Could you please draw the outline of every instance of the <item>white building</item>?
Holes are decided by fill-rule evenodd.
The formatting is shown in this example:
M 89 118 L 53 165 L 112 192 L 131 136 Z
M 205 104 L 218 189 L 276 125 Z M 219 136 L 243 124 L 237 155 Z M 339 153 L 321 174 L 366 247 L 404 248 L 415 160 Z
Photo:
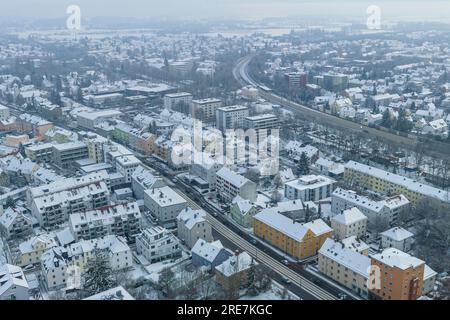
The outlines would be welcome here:
M 73 270 L 77 270 L 81 273 L 85 272 L 89 261 L 98 250 L 104 252 L 109 259 L 109 265 L 113 271 L 128 269 L 132 266 L 132 253 L 124 238 L 113 235 L 109 235 L 102 238 L 81 241 L 70 245 L 65 248 L 61 246 L 53 248 L 45 252 L 41 258 L 41 271 L 48 289 L 52 290 L 66 287 L 69 283 L 69 276 Z
M 216 174 L 216 191 L 218 196 L 225 201 L 230 203 L 237 195 L 244 199 L 249 200 L 253 202 L 256 201 L 257 195 L 257 187 L 255 183 L 249 180 L 243 176 L 236 173 L 232 171 L 226 167 L 222 167 Z
M 151 263 L 154 263 L 168 259 L 176 258 L 181 256 L 181 249 L 175 236 L 166 229 L 159 226 L 148 228 L 143 230 L 141 234 L 136 237 L 136 244 L 137 252 L 140 254 Z
M 91 300 L 100 301 L 104 300 L 109 301 L 118 301 L 135 300 L 122 286 L 118 286 L 118 287 L 113 288 L 99 293 L 91 296 L 84 299 L 82 300 Z
M 133 172 L 143 163 L 133 155 L 125 155 L 127 156 L 122 156 L 118 157 L 115 159 L 117 172 L 121 173 L 125 178 L 125 182 L 127 183 L 131 183 L 132 179 Z
M 18 262 L 19 266 L 24 267 L 31 264 L 35 264 L 40 263 L 41 256 L 49 249 L 58 246 L 55 240 L 53 234 L 43 234 L 31 237 L 30 239 L 19 244 L 20 262 Z
M 118 204 L 84 212 L 73 213 L 69 217 L 69 227 L 76 240 L 78 241 L 82 239 L 88 240 L 112 234 L 125 237 L 133 243 L 135 236 L 139 233 L 141 224 L 141 214 L 137 202 L 130 202 L 125 204 Z
M 164 97 L 164 108 L 170 110 L 171 110 L 175 107 L 181 103 L 186 105 L 186 106 L 190 108 L 187 110 L 190 110 L 192 102 L 192 94 L 184 92 L 180 92 L 182 93 L 176 93 L 166 94 Z
M 367 256 L 369 255 L 369 249 L 370 249 L 369 245 L 362 241 L 357 239 L 356 236 L 351 236 L 349 237 L 341 240 L 340 242 L 348 249 L 352 250 L 356 252 L 364 255 Z
M 96 126 L 103 122 L 118 119 L 122 114 L 120 111 L 109 109 L 105 110 L 96 111 L 88 112 L 84 112 L 78 113 L 77 118 L 77 123 L 78 125 L 91 130 L 94 130 Z
M 145 191 L 144 197 L 144 201 L 145 207 L 149 210 L 152 215 L 158 219 L 163 225 L 171 227 L 176 225 L 176 218 L 181 211 L 187 207 L 187 201 L 171 188 L 167 186 L 164 187 L 151 189 Z
M 374 201 L 367 197 L 358 195 L 355 191 L 342 189 L 343 188 L 337 188 L 332 195 L 332 213 L 338 214 L 345 210 L 356 207 L 365 215 L 368 217 L 369 221 L 374 221 L 377 217 L 385 220 L 389 223 L 392 224 L 396 222 L 400 214 L 410 209 L 410 201 L 405 196 L 401 195 L 390 197 L 380 201 Z
M 381 233 L 380 232 L 381 238 L 381 242 L 382 248 L 395 248 L 404 252 L 410 251 L 412 244 L 414 240 L 414 235 L 410 232 L 400 227 L 394 227 Z
M 239 105 L 229 106 L 218 108 L 216 112 L 216 125 L 218 129 L 224 132 L 228 129 L 235 129 L 244 127 L 244 119 L 249 116 L 249 108 L 245 106 Z
M 345 210 L 341 213 L 331 218 L 331 226 L 335 235 L 336 239 L 341 240 L 347 238 L 351 236 L 356 236 L 357 238 L 361 238 L 365 237 L 367 228 L 367 218 L 358 208 L 354 207 L 353 208 Z
M 154 188 L 159 188 L 165 186 L 164 180 L 157 175 L 157 174 L 146 169 L 142 166 L 138 166 L 135 170 L 132 175 L 131 185 L 135 198 L 140 200 L 144 198 L 144 194 L 146 190 Z
M 192 100 L 191 117 L 202 121 L 207 123 L 211 122 L 215 122 L 216 118 L 216 110 L 221 107 L 222 103 L 220 99 L 212 98 L 207 98 L 209 99 Z
M 4 264 L 6 265 L 0 266 L 0 300 L 29 300 L 29 286 L 24 274 L 20 267 L 8 264 Z
M 185 242 L 185 243 L 190 249 L 194 246 L 198 239 L 203 239 L 209 242 L 213 241 L 211 225 L 206 219 L 206 212 L 203 210 L 194 210 L 190 207 L 186 207 L 185 209 L 181 211 L 177 217 L 177 232 L 178 238 Z
M 24 213 L 25 209 L 23 208 L 13 208 L 9 207 L 1 214 L 0 212 L 0 233 L 7 239 L 11 239 L 22 238 L 29 235 L 33 233 L 32 225 L 33 223 L 31 217 Z
M 303 201 L 318 201 L 327 198 L 331 197 L 332 190 L 334 185 L 336 181 L 330 178 L 324 176 L 314 175 L 306 175 L 294 180 L 290 181 L 285 184 L 285 197 L 291 200 L 297 199 L 301 199 Z
M 66 222 L 68 218 L 69 214 L 86 211 L 105 206 L 109 203 L 109 198 L 110 192 L 107 184 L 108 175 L 106 171 L 103 171 L 76 178 L 68 178 L 56 181 L 49 184 L 28 189 L 27 194 L 27 202 L 32 214 L 38 221 L 41 226 L 49 229 L 53 229 Z
M 197 176 L 203 180 L 208 183 L 210 190 L 215 190 L 216 186 L 216 173 L 224 166 L 218 161 L 208 157 L 203 161 L 195 162 L 192 164 L 190 173 Z
M 9 108 L 1 104 L 0 105 L 0 119 L 1 121 L 5 121 L 9 119 L 10 117 L 10 112 Z
M 367 278 L 368 280 L 371 263 L 370 258 L 347 248 L 343 244 L 328 238 L 321 247 L 318 253 L 318 263 L 319 271 L 330 278 L 353 291 L 355 293 L 364 298 L 368 298 Z
M 70 142 L 58 144 L 54 144 L 52 147 L 53 160 L 54 164 L 61 168 L 66 168 L 71 166 L 74 161 L 87 158 L 89 157 L 88 146 L 84 142 L 80 141 L 76 141 L 74 142 Z

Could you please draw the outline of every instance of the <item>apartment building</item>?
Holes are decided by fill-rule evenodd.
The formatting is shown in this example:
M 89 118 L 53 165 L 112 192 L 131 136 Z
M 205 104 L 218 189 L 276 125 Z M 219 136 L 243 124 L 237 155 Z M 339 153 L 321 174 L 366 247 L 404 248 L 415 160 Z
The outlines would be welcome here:
M 18 117 L 16 121 L 16 127 L 19 132 L 23 133 L 27 133 L 31 132 L 37 140 L 41 141 L 45 139 L 45 135 L 47 131 L 54 127 L 53 123 L 46 120 L 38 116 L 33 115 L 25 113 L 21 113 Z
M 53 229 L 67 221 L 69 214 L 86 211 L 105 206 L 109 203 L 109 198 L 110 192 L 106 182 L 107 172 L 103 171 L 77 178 L 68 178 L 56 181 L 49 184 L 28 189 L 27 194 L 27 201 L 32 214 L 38 221 L 41 227 L 49 229 Z
M 136 244 L 137 252 L 140 254 L 151 263 L 155 263 L 163 260 L 177 258 L 181 256 L 181 249 L 179 245 L 176 237 L 170 232 L 166 229 L 159 226 L 144 229 L 136 238 Z
M 99 250 L 106 254 L 109 259 L 109 265 L 113 271 L 128 269 L 132 266 L 132 252 L 125 239 L 114 235 L 110 235 L 101 238 L 86 240 L 71 244 L 65 248 L 61 246 L 52 248 L 46 251 L 41 258 L 41 272 L 44 279 L 49 290 L 53 290 L 68 287 L 71 273 L 76 270 L 82 274 L 85 271 L 90 259 L 92 259 L 94 254 Z
M 198 239 L 191 251 L 192 255 L 192 264 L 197 267 L 205 267 L 210 270 L 214 270 L 216 266 L 220 265 L 221 263 L 225 261 L 233 254 L 226 249 L 225 249 L 222 244 L 219 240 L 212 242 L 208 242 L 203 239 Z
M 73 164 L 74 161 L 87 158 L 89 157 L 88 147 L 84 142 L 80 141 L 72 142 L 58 144 L 54 144 L 52 150 L 53 148 L 53 160 L 56 165 L 61 168 L 66 168 Z
M 16 208 L 8 207 L 0 216 L 0 233 L 4 238 L 9 240 L 27 237 L 33 233 L 33 222 L 31 218 L 28 214 L 25 214 L 25 208 Z
M 187 206 L 185 209 L 181 211 L 177 217 L 177 234 L 178 238 L 182 240 L 190 249 L 194 246 L 198 239 L 203 239 L 209 242 L 213 240 L 212 233 L 212 229 L 210 223 L 206 219 L 206 213 L 203 209 L 195 210 Z
M 43 253 L 49 249 L 57 246 L 57 242 L 56 242 L 53 234 L 42 234 L 40 235 L 31 237 L 31 238 L 19 244 L 19 254 L 18 261 L 16 262 L 19 266 L 24 267 L 31 264 L 36 264 L 40 263 L 40 259 Z
M 285 183 L 284 195 L 287 199 L 292 200 L 300 199 L 305 202 L 310 201 L 318 201 L 327 198 L 331 197 L 334 185 L 336 181 L 328 177 L 317 175 L 306 175 L 294 180 Z
M 446 208 L 450 203 L 450 192 L 430 186 L 421 182 L 396 174 L 392 173 L 373 167 L 353 161 L 349 161 L 345 166 L 344 178 L 347 183 L 357 183 L 375 192 L 387 194 L 402 194 L 410 201 L 414 204 L 416 204 L 423 198 L 427 198 L 436 201 Z
M 231 106 L 221 107 L 217 109 L 216 114 L 216 125 L 219 130 L 226 133 L 226 130 L 231 129 L 244 128 L 244 119 L 249 116 L 249 108 L 245 106 L 240 105 Z
M 146 190 L 154 188 L 160 188 L 166 185 L 165 184 L 164 180 L 155 172 L 149 170 L 145 168 L 141 165 L 136 168 L 133 173 L 131 179 L 131 187 L 133 191 L 135 198 L 140 200 L 144 198 L 144 194 Z
M 104 150 L 103 146 L 108 143 L 108 139 L 105 138 L 97 134 L 88 132 L 90 133 L 85 133 L 85 137 L 83 137 L 83 141 L 84 141 L 88 148 L 88 152 L 89 158 L 96 162 L 96 163 L 100 163 L 105 162 L 104 155 Z
M 209 190 L 215 190 L 216 186 L 216 179 L 217 173 L 224 165 L 219 161 L 215 160 L 211 158 L 207 158 L 202 160 L 204 161 L 194 162 L 192 165 L 190 171 L 191 174 L 196 176 L 208 183 Z
M 366 234 L 367 226 L 367 218 L 358 208 L 354 207 L 353 208 L 345 210 L 342 213 L 332 217 L 331 220 L 331 226 L 333 230 L 335 238 L 338 240 L 342 240 L 351 236 L 355 236 L 358 238 L 364 238 Z
M 211 98 L 206 99 L 192 100 L 192 105 L 190 115 L 191 113 L 191 117 L 200 120 L 205 123 L 210 123 L 216 121 L 216 113 L 217 109 L 221 107 L 222 103 L 221 99 Z
M 53 148 L 54 144 L 52 143 L 39 143 L 41 144 L 36 144 L 27 146 L 23 149 L 25 149 L 25 153 L 26 155 L 31 161 L 40 163 L 41 162 L 49 162 L 53 160 Z
M 230 215 L 233 220 L 240 225 L 245 228 L 251 228 L 253 223 L 253 217 L 258 211 L 258 207 L 253 203 L 249 200 L 244 199 L 237 195 L 233 200 L 230 209 Z
M 240 196 L 241 198 L 252 201 L 252 202 L 256 201 L 257 193 L 257 187 L 255 183 L 249 180 L 243 176 L 236 173 L 232 171 L 226 167 L 222 167 L 216 174 L 216 192 L 219 197 L 225 202 L 230 203 L 236 196 Z
M 133 155 L 126 155 L 124 156 L 120 156 L 115 159 L 116 165 L 115 165 L 117 172 L 122 174 L 125 178 L 125 183 L 130 184 L 132 180 L 132 176 L 134 172 L 142 163 L 138 158 Z
M 328 238 L 324 243 L 318 252 L 318 268 L 320 272 L 335 281 L 344 286 L 363 298 L 368 298 L 368 293 L 367 282 L 369 275 L 371 263 L 371 259 L 368 257 L 348 248 L 343 244 Z
M 174 93 L 166 94 L 164 97 L 164 108 L 170 110 L 176 110 L 176 106 L 177 107 L 181 104 L 183 104 L 187 109 L 185 110 L 189 112 L 191 108 L 192 102 L 192 98 L 193 98 L 192 94 L 184 92 L 179 92 L 181 93 Z
M 303 224 L 297 222 L 277 212 L 276 208 L 269 208 L 261 211 L 254 216 L 253 231 L 255 235 L 263 240 L 295 258 L 302 260 L 315 255 L 327 238 L 332 237 L 332 230 L 323 220 L 319 219 Z
M 176 219 L 179 213 L 187 207 L 187 201 L 171 188 L 167 186 L 164 187 L 151 189 L 145 191 L 144 197 L 144 201 L 145 207 L 149 210 L 152 215 L 158 219 L 160 223 L 167 227 L 176 227 Z
M 380 218 L 386 221 L 390 224 L 394 224 L 398 220 L 399 216 L 410 211 L 411 205 L 410 201 L 404 195 L 400 195 L 384 198 L 386 199 L 376 201 L 364 196 L 358 195 L 355 191 L 342 189 L 343 188 L 337 188 L 332 194 L 332 211 L 334 214 L 338 214 L 345 210 L 355 207 L 359 209 L 362 213 L 368 217 L 369 221 L 373 221 L 377 218 Z
M 82 127 L 94 131 L 97 126 L 102 123 L 108 121 L 117 120 L 121 115 L 122 117 L 122 112 L 116 110 L 109 109 L 105 110 L 101 110 L 93 112 L 82 112 L 77 114 L 77 124 Z
M 395 248 L 404 252 L 407 252 L 411 250 L 412 244 L 414 241 L 414 234 L 403 228 L 399 227 L 394 227 L 381 233 L 380 232 L 381 238 L 381 244 L 382 248 Z
M 372 268 L 371 275 L 371 282 L 370 295 L 373 299 L 390 300 L 415 300 L 421 296 L 423 292 L 423 285 L 425 262 L 399 250 L 394 248 L 389 248 L 380 253 L 371 256 L 371 264 Z
M 98 209 L 75 213 L 69 215 L 69 227 L 76 240 L 88 240 L 101 237 L 108 235 L 116 235 L 124 237 L 130 242 L 134 242 L 135 237 L 140 231 L 142 217 L 137 202 L 128 202 L 130 203 L 107 206 Z
M 0 267 L 0 300 L 29 300 L 30 296 L 30 290 L 29 285 L 23 272 L 22 268 L 9 264 L 5 264 Z
M 150 155 L 153 151 L 154 147 L 154 142 L 156 139 L 156 135 L 153 134 L 142 129 L 137 129 L 125 123 L 120 122 L 116 125 L 113 132 L 113 137 L 119 142 L 124 144 L 132 149 L 137 151 L 146 155 Z
M 340 240 L 340 241 L 346 248 L 354 251 L 363 255 L 368 256 L 369 254 L 369 245 L 364 242 L 363 241 L 356 238 L 356 236 L 350 236 L 350 237 Z

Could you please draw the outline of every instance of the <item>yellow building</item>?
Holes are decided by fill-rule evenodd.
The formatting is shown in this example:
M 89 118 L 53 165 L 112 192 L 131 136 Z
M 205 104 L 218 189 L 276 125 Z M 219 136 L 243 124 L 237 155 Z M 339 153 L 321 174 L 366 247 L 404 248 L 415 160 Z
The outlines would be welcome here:
M 254 216 L 253 227 L 254 234 L 265 241 L 286 253 L 300 260 L 316 255 L 318 251 L 327 238 L 332 237 L 332 230 L 323 220 L 319 219 L 303 224 L 297 222 L 277 212 L 275 208 L 269 208 L 262 211 Z
M 52 236 L 45 234 L 41 235 L 35 236 L 24 242 L 19 245 L 20 259 L 17 264 L 22 267 L 26 266 L 30 264 L 39 264 L 42 254 L 49 249 L 57 246 L 56 242 Z
M 450 205 L 450 192 L 430 186 L 403 176 L 392 173 L 373 167 L 353 161 L 349 161 L 345 166 L 344 178 L 347 183 L 352 184 L 358 184 L 368 188 L 376 192 L 381 193 L 402 194 L 406 196 L 411 203 L 416 204 L 424 197 L 435 200 L 441 204 L 446 206 Z

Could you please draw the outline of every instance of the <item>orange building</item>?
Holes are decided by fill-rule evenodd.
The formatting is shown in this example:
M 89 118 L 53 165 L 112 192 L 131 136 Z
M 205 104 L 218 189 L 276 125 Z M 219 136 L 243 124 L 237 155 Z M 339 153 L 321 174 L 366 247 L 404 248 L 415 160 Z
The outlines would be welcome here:
M 255 235 L 286 253 L 300 260 L 316 255 L 326 239 L 332 237 L 332 230 L 323 220 L 319 219 L 303 224 L 297 222 L 281 214 L 274 208 L 269 208 L 263 210 L 254 216 L 253 225 L 253 231 Z
M 415 300 L 422 295 L 425 264 L 425 262 L 399 250 L 394 248 L 389 248 L 378 254 L 371 256 L 371 263 L 372 269 L 370 275 L 369 284 L 370 296 L 372 299 L 393 300 Z

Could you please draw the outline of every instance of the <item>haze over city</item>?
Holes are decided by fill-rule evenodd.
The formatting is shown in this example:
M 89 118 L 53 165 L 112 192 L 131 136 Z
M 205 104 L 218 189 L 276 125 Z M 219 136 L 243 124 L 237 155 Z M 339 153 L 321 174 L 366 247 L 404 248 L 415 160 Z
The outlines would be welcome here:
M 308 307 L 317 315 L 328 311 L 367 317 L 374 300 L 450 301 L 450 1 L 354 0 L 80 0 L 2 1 L 0 15 L 0 318 L 8 319 L 2 300 L 41 301 L 64 300 L 144 300 L 144 316 L 197 320 L 241 316 L 299 318 Z M 371 305 L 359 313 L 340 300 Z M 130 319 L 143 316 L 128 306 L 122 308 Z M 47 303 L 45 313 L 65 317 Z M 309 301 L 332 301 L 330 309 Z M 392 315 L 384 309 L 381 305 L 380 318 Z M 76 309 L 87 314 L 87 308 L 67 308 L 66 313 Z M 22 316 L 22 310 L 16 307 L 13 314 Z

